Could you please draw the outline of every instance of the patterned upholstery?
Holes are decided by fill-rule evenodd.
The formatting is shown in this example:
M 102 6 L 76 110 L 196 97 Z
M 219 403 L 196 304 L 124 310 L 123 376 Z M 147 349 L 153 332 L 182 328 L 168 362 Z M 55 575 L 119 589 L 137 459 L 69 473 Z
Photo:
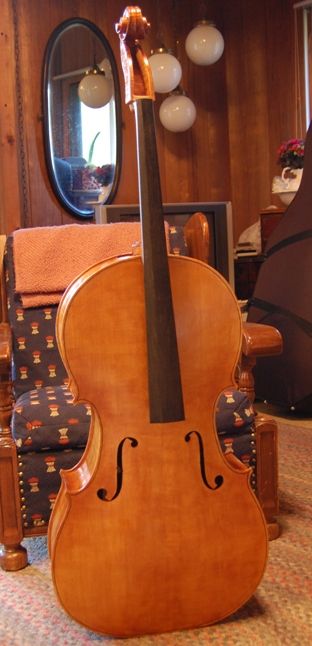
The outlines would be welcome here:
M 12 421 L 14 432 L 14 438 L 20 453 L 26 453 L 30 451 L 38 452 L 48 450 L 58 451 L 85 447 L 88 435 L 91 414 L 90 407 L 84 404 L 73 405 L 73 398 L 66 386 L 57 386 L 53 388 L 48 386 L 43 388 L 32 390 L 22 394 L 17 400 L 13 412 Z
M 8 298 L 8 314 L 13 337 L 13 362 L 12 369 L 15 402 L 12 419 L 12 432 L 18 451 L 22 513 L 24 527 L 37 527 L 47 524 L 60 483 L 59 469 L 72 467 L 80 458 L 87 441 L 90 419 L 90 408 L 83 404 L 72 405 L 72 396 L 67 387 L 68 379 L 58 351 L 55 336 L 55 323 L 57 306 L 23 309 L 19 295 L 15 291 L 12 239 L 10 235 L 7 241 L 5 257 L 5 270 Z M 253 467 L 252 484 L 255 485 L 255 457 L 254 415 L 247 396 L 233 389 L 223 393 L 218 402 L 216 423 L 222 449 L 226 452 L 232 452 L 245 463 Z M 172 253 L 186 255 L 187 248 L 181 227 L 170 227 L 170 240 Z

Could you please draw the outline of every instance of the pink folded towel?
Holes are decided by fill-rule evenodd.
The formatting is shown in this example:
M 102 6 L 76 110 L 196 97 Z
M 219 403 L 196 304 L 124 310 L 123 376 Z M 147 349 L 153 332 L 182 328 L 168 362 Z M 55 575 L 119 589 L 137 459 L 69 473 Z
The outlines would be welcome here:
M 97 225 L 69 225 L 45 227 L 38 227 L 18 230 L 13 233 L 13 250 L 15 273 L 15 290 L 20 293 L 24 307 L 31 307 L 58 303 L 63 293 L 72 280 L 89 267 L 99 261 L 112 257 L 127 254 L 132 254 L 133 245 L 141 240 L 140 223 L 126 222 L 120 223 Z

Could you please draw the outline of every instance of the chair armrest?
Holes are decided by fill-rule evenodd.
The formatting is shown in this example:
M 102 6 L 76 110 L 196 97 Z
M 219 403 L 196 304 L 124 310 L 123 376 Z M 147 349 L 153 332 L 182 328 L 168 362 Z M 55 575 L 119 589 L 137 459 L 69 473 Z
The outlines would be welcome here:
M 277 355 L 281 353 L 283 348 L 282 336 L 278 330 L 272 326 L 262 324 L 243 322 L 242 345 L 242 349 L 241 362 L 238 371 L 238 389 L 246 393 L 251 403 L 253 403 L 255 398 L 254 385 L 254 379 L 252 371 L 256 363 L 257 357 L 273 355 Z
M 12 344 L 11 331 L 8 323 L 2 322 L 0 325 L 0 374 L 5 374 L 10 372 L 11 354 L 12 348 Z
M 243 325 L 242 352 L 246 357 L 252 357 L 273 355 L 277 355 L 281 353 L 283 344 L 281 333 L 277 329 L 272 326 L 263 324 L 244 322 Z

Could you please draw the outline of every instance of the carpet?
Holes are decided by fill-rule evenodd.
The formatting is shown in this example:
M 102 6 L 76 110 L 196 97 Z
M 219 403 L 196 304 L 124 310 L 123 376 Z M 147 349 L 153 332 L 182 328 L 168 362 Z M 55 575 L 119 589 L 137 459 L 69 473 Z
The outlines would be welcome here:
M 51 582 L 49 562 L 45 537 L 26 540 L 31 565 L 23 570 L 15 573 L 0 572 L 0 646 L 82 646 L 102 644 L 112 646 L 126 642 L 127 646 L 179 646 L 216 644 L 220 646 L 309 646 L 312 642 L 312 495 L 312 470 L 311 465 L 312 443 L 312 422 L 307 426 L 294 425 L 288 420 L 279 423 L 280 521 L 282 533 L 278 539 L 270 543 L 269 562 L 263 579 L 255 594 L 243 608 L 222 623 L 205 628 L 168 634 L 121 640 L 98 635 L 87 630 L 71 620 L 58 605 Z

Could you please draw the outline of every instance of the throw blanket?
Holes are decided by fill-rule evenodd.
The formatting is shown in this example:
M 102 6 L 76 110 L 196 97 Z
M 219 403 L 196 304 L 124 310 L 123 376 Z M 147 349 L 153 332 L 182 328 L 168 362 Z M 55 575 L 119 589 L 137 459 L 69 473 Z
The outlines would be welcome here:
M 127 222 L 120 223 L 97 225 L 68 225 L 45 227 L 38 227 L 18 230 L 13 233 L 13 252 L 15 272 L 15 290 L 21 295 L 23 307 L 43 306 L 59 302 L 63 293 L 67 287 L 78 275 L 96 262 L 112 257 L 127 254 L 132 254 L 133 245 L 141 239 L 140 223 Z

